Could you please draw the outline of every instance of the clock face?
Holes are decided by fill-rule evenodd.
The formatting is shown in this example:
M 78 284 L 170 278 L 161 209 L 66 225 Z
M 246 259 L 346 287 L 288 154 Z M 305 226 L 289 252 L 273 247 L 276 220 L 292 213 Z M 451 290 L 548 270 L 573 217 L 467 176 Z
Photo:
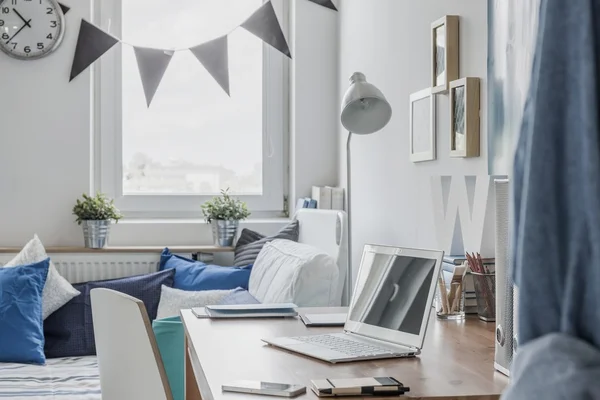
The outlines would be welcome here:
M 0 49 L 13 57 L 21 59 L 35 59 L 47 55 L 59 46 L 63 36 L 65 27 L 63 14 L 61 8 L 55 0 L 0 0 Z

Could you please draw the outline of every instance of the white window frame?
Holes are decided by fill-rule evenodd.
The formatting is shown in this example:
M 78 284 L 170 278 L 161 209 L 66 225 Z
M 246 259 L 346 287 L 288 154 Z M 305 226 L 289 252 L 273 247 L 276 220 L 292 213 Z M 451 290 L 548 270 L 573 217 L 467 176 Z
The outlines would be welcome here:
M 117 44 L 112 50 L 106 53 L 94 67 L 93 91 L 94 99 L 93 182 L 92 191 L 101 191 L 114 198 L 117 206 L 126 217 L 141 218 L 193 218 L 201 216 L 200 205 L 213 196 L 189 195 L 124 195 L 122 188 L 122 106 L 120 93 L 121 89 L 121 45 Z M 289 129 L 289 75 L 290 61 L 271 46 L 264 44 L 263 49 L 263 136 L 263 195 L 238 196 L 246 202 L 254 217 L 270 217 L 281 216 L 286 210 L 285 200 L 288 191 Z M 121 2 L 127 0 L 102 0 L 95 2 L 93 19 L 96 25 L 117 37 L 121 37 Z M 278 14 L 283 17 L 280 22 L 287 38 L 290 24 L 288 0 L 273 0 L 272 2 Z

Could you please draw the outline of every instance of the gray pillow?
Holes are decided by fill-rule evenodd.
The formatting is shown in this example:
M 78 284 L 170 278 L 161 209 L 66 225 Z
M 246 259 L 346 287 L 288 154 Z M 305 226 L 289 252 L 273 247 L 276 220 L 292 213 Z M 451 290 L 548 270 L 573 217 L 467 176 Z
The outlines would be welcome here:
M 234 266 L 246 266 L 254 263 L 264 245 L 269 242 L 276 239 L 282 239 L 291 240 L 297 242 L 299 237 L 299 221 L 295 220 L 283 228 L 276 234 L 272 236 L 266 236 L 248 229 L 243 229 L 235 247 Z

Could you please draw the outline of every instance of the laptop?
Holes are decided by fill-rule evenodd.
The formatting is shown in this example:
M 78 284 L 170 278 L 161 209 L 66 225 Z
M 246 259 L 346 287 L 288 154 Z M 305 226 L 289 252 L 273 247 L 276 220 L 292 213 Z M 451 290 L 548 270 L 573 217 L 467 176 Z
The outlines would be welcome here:
M 363 252 L 358 276 L 344 329 L 342 333 L 263 339 L 267 344 L 283 349 L 333 363 L 378 359 L 412 357 L 421 353 L 443 258 L 443 251 L 435 251 L 373 245 L 366 245 Z

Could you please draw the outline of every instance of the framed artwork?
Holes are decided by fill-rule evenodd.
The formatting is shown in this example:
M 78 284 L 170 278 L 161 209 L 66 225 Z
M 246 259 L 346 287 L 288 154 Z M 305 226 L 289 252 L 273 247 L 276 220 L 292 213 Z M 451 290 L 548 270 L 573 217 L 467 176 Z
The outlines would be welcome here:
M 450 82 L 450 157 L 478 157 L 480 154 L 480 82 L 479 78 L 464 78 Z
M 427 88 L 410 95 L 410 100 L 409 121 L 410 126 L 409 130 L 410 136 L 410 160 L 413 162 L 431 161 L 436 159 L 436 143 L 435 120 L 435 100 L 430 88 Z
M 431 67 L 432 85 L 432 93 L 445 93 L 448 91 L 450 82 L 459 78 L 459 16 L 448 15 L 432 23 L 431 27 L 432 47 L 432 62 Z

